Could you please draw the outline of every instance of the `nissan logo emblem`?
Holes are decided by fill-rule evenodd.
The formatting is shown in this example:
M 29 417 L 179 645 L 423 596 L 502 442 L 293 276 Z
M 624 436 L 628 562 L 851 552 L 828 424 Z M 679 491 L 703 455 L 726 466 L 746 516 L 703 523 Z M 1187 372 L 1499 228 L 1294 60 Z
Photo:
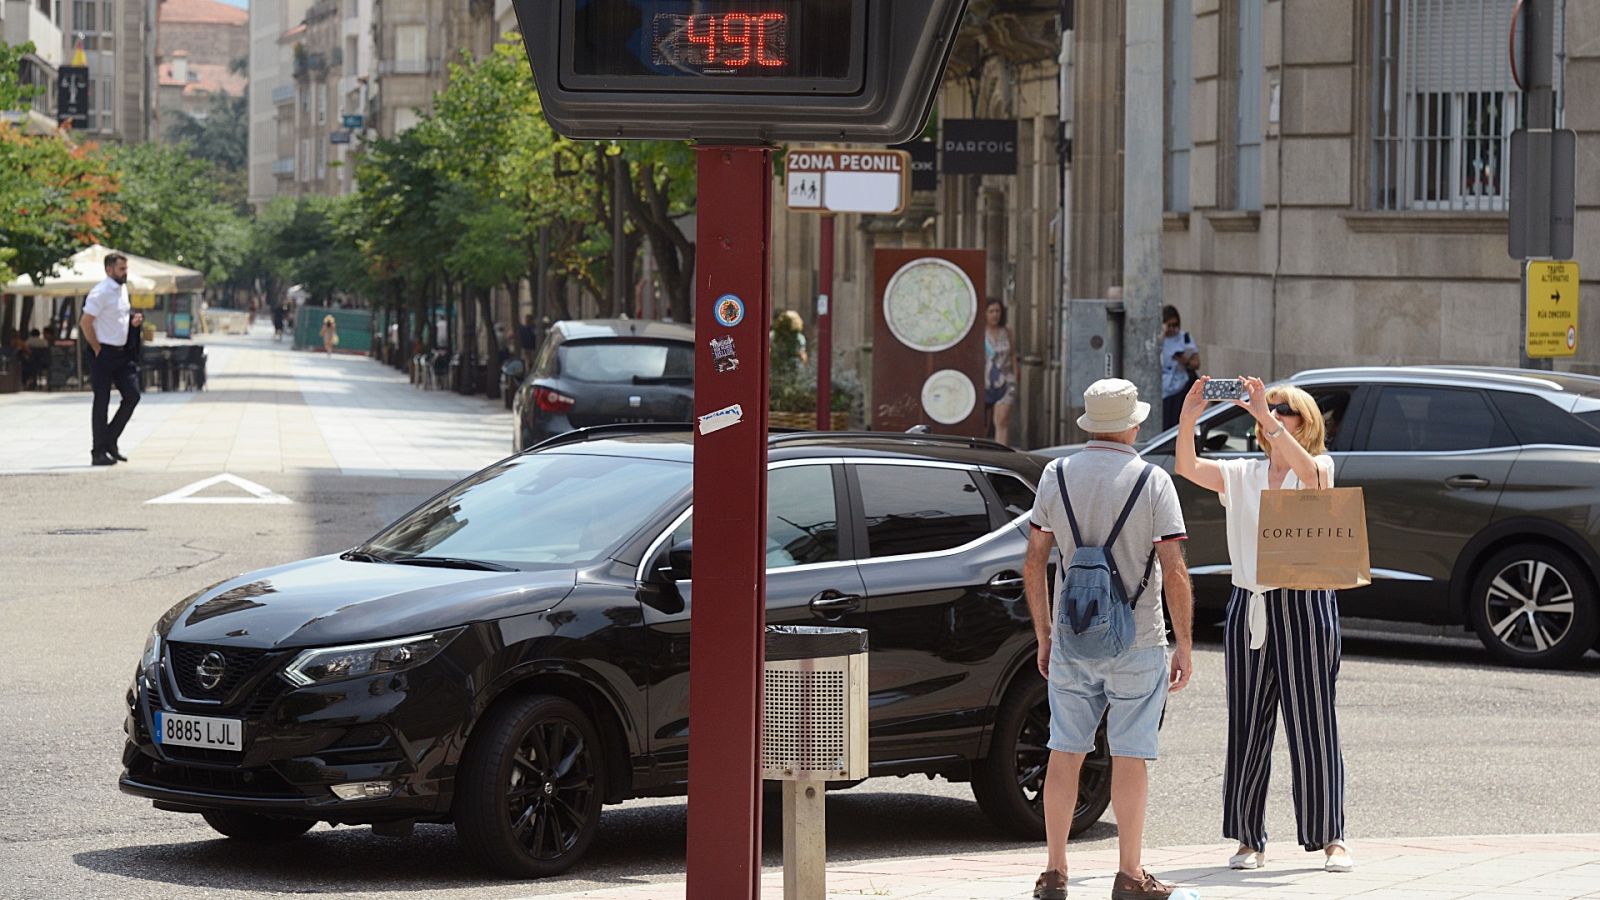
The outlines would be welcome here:
M 225 670 L 225 659 L 222 654 L 216 651 L 209 651 L 201 660 L 194 669 L 199 685 L 206 690 L 213 690 L 219 686 L 223 678 Z

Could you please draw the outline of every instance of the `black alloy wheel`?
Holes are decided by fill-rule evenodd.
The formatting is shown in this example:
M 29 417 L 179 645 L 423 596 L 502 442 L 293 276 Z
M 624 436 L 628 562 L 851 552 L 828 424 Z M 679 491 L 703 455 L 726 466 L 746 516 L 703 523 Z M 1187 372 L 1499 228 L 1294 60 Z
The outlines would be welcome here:
M 1600 639 L 1600 612 L 1593 578 L 1578 561 L 1565 553 L 1545 545 L 1527 544 L 1505 549 L 1487 560 L 1474 581 L 1469 601 L 1472 624 L 1490 654 L 1509 664 L 1536 667 L 1555 667 L 1573 664 Z
M 1000 708 L 988 756 L 974 764 L 972 789 L 981 808 L 998 827 L 1022 840 L 1039 840 L 1045 836 L 1044 786 L 1049 756 L 1049 713 L 1046 682 L 1032 677 L 1027 683 L 1012 690 Z M 1110 802 L 1110 759 L 1103 727 L 1096 734 L 1096 745 L 1080 769 L 1078 795 L 1070 833 L 1074 838 L 1100 820 Z
M 216 831 L 231 839 L 249 843 L 277 843 L 300 837 L 316 824 L 314 820 L 286 818 L 232 810 L 204 810 L 201 817 Z
M 583 856 L 596 835 L 602 806 L 603 759 L 597 731 L 577 705 L 557 696 L 528 696 L 509 699 L 492 709 L 477 727 L 465 753 L 456 805 L 456 825 L 465 850 L 483 866 L 507 877 L 544 877 L 564 872 Z

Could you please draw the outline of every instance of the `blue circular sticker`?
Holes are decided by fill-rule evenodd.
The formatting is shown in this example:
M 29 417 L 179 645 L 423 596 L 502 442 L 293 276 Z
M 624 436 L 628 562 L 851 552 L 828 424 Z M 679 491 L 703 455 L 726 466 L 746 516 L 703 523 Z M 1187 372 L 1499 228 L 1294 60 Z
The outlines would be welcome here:
M 738 296 L 731 294 L 725 294 L 718 298 L 714 307 L 714 315 L 718 323 L 726 327 L 734 327 L 741 323 L 745 315 L 745 307 L 743 302 Z

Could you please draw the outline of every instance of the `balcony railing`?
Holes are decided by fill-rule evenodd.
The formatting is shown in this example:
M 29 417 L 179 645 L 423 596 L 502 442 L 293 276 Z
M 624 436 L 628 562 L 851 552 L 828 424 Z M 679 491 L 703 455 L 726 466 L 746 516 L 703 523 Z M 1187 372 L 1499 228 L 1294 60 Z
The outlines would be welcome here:
M 294 158 L 280 158 L 274 161 L 272 168 L 272 172 L 274 176 L 283 177 L 292 177 L 296 169 L 296 162 Z
M 296 87 L 292 84 L 287 84 L 274 87 L 271 92 L 271 97 L 272 101 L 275 105 L 279 105 L 293 102 L 296 94 Z

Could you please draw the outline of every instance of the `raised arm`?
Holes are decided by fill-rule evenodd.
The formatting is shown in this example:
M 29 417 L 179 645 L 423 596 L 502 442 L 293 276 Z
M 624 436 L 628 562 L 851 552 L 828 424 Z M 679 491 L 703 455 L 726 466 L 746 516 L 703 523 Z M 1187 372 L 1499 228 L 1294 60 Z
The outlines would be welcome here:
M 1216 461 L 1199 458 L 1194 437 L 1199 413 L 1204 408 L 1203 385 L 1210 380 L 1209 376 L 1201 376 L 1190 388 L 1184 399 L 1179 422 L 1179 432 L 1175 440 L 1176 459 L 1175 466 L 1176 473 L 1203 488 L 1221 494 L 1225 488 L 1221 466 Z

